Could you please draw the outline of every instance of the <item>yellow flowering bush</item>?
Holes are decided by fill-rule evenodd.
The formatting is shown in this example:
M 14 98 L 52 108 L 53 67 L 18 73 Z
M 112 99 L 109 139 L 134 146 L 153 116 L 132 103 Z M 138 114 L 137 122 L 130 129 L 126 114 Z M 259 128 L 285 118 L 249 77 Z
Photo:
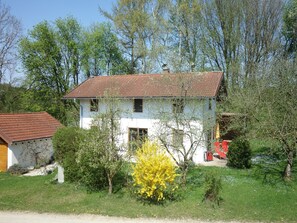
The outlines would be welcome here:
M 172 160 L 159 146 L 156 142 L 152 142 L 146 141 L 141 148 L 136 151 L 136 163 L 133 167 L 133 175 L 134 185 L 137 189 L 137 193 L 143 198 L 150 201 L 157 202 L 157 203 L 165 200 L 167 194 L 173 193 L 173 191 L 177 188 L 175 185 L 176 172 L 176 168 Z

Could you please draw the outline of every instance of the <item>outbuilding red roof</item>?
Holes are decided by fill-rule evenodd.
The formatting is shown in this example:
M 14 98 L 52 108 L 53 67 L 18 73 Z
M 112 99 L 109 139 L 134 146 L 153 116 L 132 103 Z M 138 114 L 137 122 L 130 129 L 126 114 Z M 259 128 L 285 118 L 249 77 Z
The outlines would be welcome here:
M 62 126 L 61 123 L 46 112 L 36 112 L 34 113 L 7 114 L 0 114 L 0 138 L 10 145 L 13 141 L 14 142 L 37 139 L 46 138 L 52 137 L 58 128 Z
M 176 97 L 180 96 L 197 97 L 215 97 L 217 94 L 222 80 L 223 74 L 222 72 L 204 72 L 200 73 L 179 73 L 157 74 L 129 75 L 99 76 L 93 77 L 88 79 L 71 91 L 71 92 L 64 96 L 64 99 L 78 98 L 91 98 L 104 97 L 108 93 L 114 96 L 128 98 L 159 97 Z

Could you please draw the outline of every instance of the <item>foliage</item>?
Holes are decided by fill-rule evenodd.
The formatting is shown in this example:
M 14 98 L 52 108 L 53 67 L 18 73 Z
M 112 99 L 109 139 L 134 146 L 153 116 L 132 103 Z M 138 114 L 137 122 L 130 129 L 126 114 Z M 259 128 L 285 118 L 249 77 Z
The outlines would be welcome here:
M 18 164 L 15 164 L 10 167 L 9 168 L 7 171 L 9 173 L 15 175 L 20 175 L 24 174 L 28 172 L 28 169 L 23 167 Z
M 82 67 L 85 74 L 88 78 L 92 76 L 107 75 L 122 74 L 127 73 L 127 69 L 128 65 L 126 60 L 124 59 L 120 50 L 118 46 L 118 40 L 115 34 L 112 32 L 111 25 L 107 23 L 103 23 L 101 24 L 97 24 L 90 27 L 89 30 L 84 33 L 83 48 L 82 63 Z
M 80 142 L 86 147 L 85 151 L 81 152 L 83 151 L 78 152 L 76 161 L 78 168 L 78 172 L 80 177 L 79 181 L 82 185 L 86 187 L 87 191 L 93 192 L 101 190 L 101 189 L 105 189 L 108 184 L 106 176 L 104 172 L 104 170 L 103 166 L 100 162 L 100 153 L 96 153 L 95 150 L 90 150 L 90 143 L 84 143 Z M 90 137 L 90 132 L 88 135 L 87 132 L 85 136 L 86 138 L 85 142 L 89 141 L 94 139 Z M 96 145 L 98 146 L 98 147 L 103 145 L 100 144 Z M 95 148 L 93 148 L 97 150 L 99 149 Z
M 296 58 L 297 54 L 296 55 L 297 49 L 297 0 L 289 0 L 287 4 L 284 11 L 283 21 L 284 21 L 282 29 L 282 31 L 286 41 L 285 44 L 285 49 L 289 55 L 292 55 L 292 57 Z
M 172 161 L 159 146 L 157 143 L 153 142 L 146 141 L 142 146 L 136 153 L 136 163 L 133 167 L 133 175 L 134 185 L 137 187 L 137 191 L 140 197 L 151 202 L 159 203 L 167 199 L 169 194 L 173 193 L 176 188 L 175 183 L 175 179 L 177 175 L 175 167 Z
M 282 6 L 282 1 L 278 0 L 265 2 L 261 1 L 252 1 L 246 0 L 240 1 L 234 0 L 226 1 L 203 1 L 201 8 L 201 13 L 203 18 L 202 23 L 202 39 L 200 47 L 202 48 L 203 56 L 207 58 L 206 63 L 210 64 L 212 68 L 216 67 L 220 70 L 224 71 L 225 77 L 225 83 L 229 89 L 236 88 L 247 84 L 248 80 L 255 79 L 257 75 L 261 75 L 257 71 L 262 69 L 262 65 L 268 63 L 269 58 L 277 53 L 280 46 L 279 30 L 280 26 Z
M 251 166 L 251 156 L 252 154 L 250 146 L 248 141 L 243 139 L 234 139 L 230 144 L 227 155 L 227 166 L 241 169 L 244 168 L 250 168 Z
M 26 89 L 22 87 L 13 86 L 12 84 L 0 84 L 0 112 L 2 113 L 6 113 L 19 112 L 24 110 L 23 99 L 22 101 L 22 96 L 25 92 Z
M 203 201 L 210 201 L 216 203 L 219 205 L 221 200 L 222 200 L 221 196 L 220 196 L 222 188 L 222 182 L 221 177 L 219 177 L 213 173 L 212 172 L 205 175 L 204 188 L 204 194 Z
M 186 0 L 182 1 L 172 1 L 169 5 L 169 11 L 168 28 L 170 28 L 170 49 L 178 52 L 174 54 L 169 54 L 164 56 L 172 68 L 178 71 L 194 71 L 194 69 L 199 69 L 204 70 L 204 66 L 198 58 L 202 57 L 199 44 L 199 40 L 201 37 L 201 5 L 199 1 L 191 0 Z
M 64 169 L 65 181 L 76 182 L 80 181 L 82 176 L 79 171 L 80 165 L 76 163 L 76 158 L 79 147 L 80 142 L 84 139 L 84 133 L 83 135 L 84 130 L 74 127 L 65 127 L 57 130 L 57 131 L 53 137 L 54 158 Z
M 297 103 L 296 78 L 296 62 L 284 60 L 275 60 L 273 65 L 266 67 L 267 71 L 262 73 L 262 78 L 253 84 L 251 83 L 249 88 L 234 91 L 226 102 L 226 107 L 224 108 L 230 111 L 245 114 L 249 120 L 246 131 L 247 133 L 246 137 L 253 139 L 255 138 L 272 142 L 276 142 L 273 151 L 278 150 L 285 158 L 287 163 L 284 168 L 283 175 L 285 178 L 290 179 L 292 172 L 292 168 L 297 145 L 296 135 L 297 111 L 296 107 Z M 236 125 L 237 120 L 235 120 L 234 125 Z
M 162 15 L 168 5 L 168 1 L 152 0 L 144 1 L 120 0 L 113 6 L 112 13 L 109 13 L 101 9 L 101 13 L 107 18 L 111 20 L 115 28 L 125 53 L 126 58 L 129 60 L 129 74 L 139 73 L 148 73 L 153 72 L 158 64 L 158 59 L 161 48 L 158 41 L 161 39 L 158 35 L 164 26 L 163 21 L 164 19 Z
M 92 129 L 85 132 L 85 140 L 81 141 L 79 145 L 79 150 L 77 156 L 76 162 L 78 163 L 79 167 L 79 171 L 82 176 L 81 182 L 86 186 L 88 190 L 95 191 L 105 188 L 108 184 L 105 166 L 109 155 L 109 149 L 106 143 L 106 134 L 98 129 Z M 114 167 L 118 167 L 119 162 L 110 163 L 110 168 Z
M 84 80 L 92 75 L 101 75 L 106 74 L 111 75 L 117 73 L 126 73 L 126 62 L 118 46 L 118 41 L 110 26 L 105 24 L 97 25 L 93 26 L 90 30 L 84 31 L 76 19 L 69 17 L 64 19 L 58 19 L 52 24 L 46 21 L 39 23 L 29 32 L 28 36 L 21 38 L 19 50 L 21 61 L 26 75 L 25 86 L 28 90 L 24 96 L 25 110 L 34 111 L 46 111 L 58 119 L 65 124 L 73 124 L 73 113 L 78 113 L 78 104 L 72 101 L 61 100 L 70 90 Z
M 69 91 L 70 87 L 78 83 L 78 66 L 77 61 L 72 61 L 78 56 L 78 52 L 76 52 L 77 45 L 80 40 L 76 37 L 80 35 L 80 26 L 74 19 L 69 18 L 65 20 L 57 20 L 55 28 L 46 21 L 36 25 L 33 30 L 30 31 L 28 36 L 23 38 L 20 42 L 20 55 L 23 67 L 26 73 L 26 86 L 33 90 L 26 95 L 27 105 L 36 104 L 40 107 L 40 110 L 45 110 L 58 119 L 63 123 L 67 123 L 66 110 L 71 103 L 60 99 Z M 67 38 L 67 42 L 63 40 Z
M 83 175 L 88 174 L 101 172 L 100 177 L 104 176 L 108 183 L 108 188 L 109 194 L 113 193 L 113 180 L 115 176 L 121 169 L 123 161 L 122 157 L 123 151 L 123 146 L 119 144 L 118 139 L 120 134 L 119 123 L 119 116 L 121 111 L 119 109 L 116 98 L 107 96 L 105 102 L 104 102 L 102 98 L 101 104 L 105 104 L 106 110 L 94 117 L 91 130 L 88 131 L 86 135 L 85 140 L 80 142 L 80 148 L 78 152 L 77 160 L 80 165 L 80 170 Z M 98 188 L 103 187 L 99 183 Z M 98 179 L 94 179 L 98 181 Z

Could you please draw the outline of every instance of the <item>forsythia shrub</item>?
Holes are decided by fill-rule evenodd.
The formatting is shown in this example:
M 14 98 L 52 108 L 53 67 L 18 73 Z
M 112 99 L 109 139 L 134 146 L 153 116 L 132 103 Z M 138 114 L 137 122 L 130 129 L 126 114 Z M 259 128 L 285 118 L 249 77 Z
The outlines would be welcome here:
M 174 192 L 177 187 L 175 184 L 176 172 L 176 168 L 173 162 L 167 155 L 159 146 L 157 143 L 153 142 L 146 141 L 139 150 L 136 151 L 136 163 L 133 167 L 133 175 L 134 185 L 137 187 L 137 191 L 140 196 L 145 199 L 154 202 L 160 202 L 165 200 L 167 194 L 169 195 Z

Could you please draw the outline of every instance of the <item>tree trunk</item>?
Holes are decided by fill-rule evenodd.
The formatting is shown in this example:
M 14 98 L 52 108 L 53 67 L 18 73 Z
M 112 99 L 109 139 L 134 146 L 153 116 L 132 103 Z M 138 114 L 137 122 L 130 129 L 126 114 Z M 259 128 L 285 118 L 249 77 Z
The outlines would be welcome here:
M 284 172 L 284 177 L 286 180 L 290 180 L 292 175 L 292 171 L 293 159 L 293 152 L 294 151 L 290 150 L 287 155 L 287 165 Z
M 187 178 L 186 180 L 188 169 L 188 164 L 185 162 L 181 168 L 182 170 L 181 177 L 182 183 L 181 181 L 182 185 L 182 186 L 186 186 L 186 184 Z
M 113 187 L 112 182 L 112 178 L 110 174 L 107 174 L 108 178 L 109 187 L 108 192 L 109 195 L 112 194 Z

